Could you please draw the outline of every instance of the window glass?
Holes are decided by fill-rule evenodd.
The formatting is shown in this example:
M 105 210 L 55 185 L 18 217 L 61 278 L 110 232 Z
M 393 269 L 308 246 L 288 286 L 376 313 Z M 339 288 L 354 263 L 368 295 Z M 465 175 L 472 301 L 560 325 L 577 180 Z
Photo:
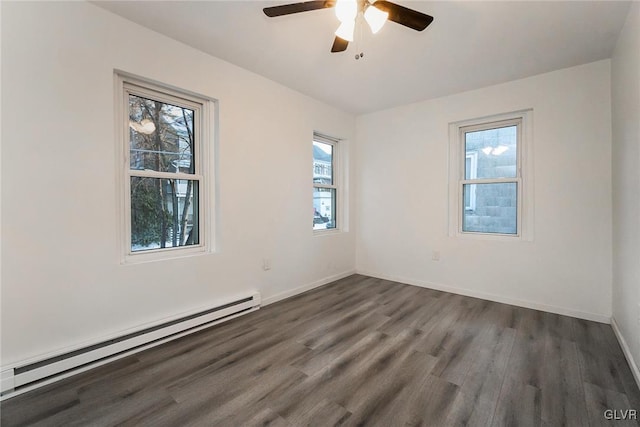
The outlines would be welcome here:
M 194 110 L 129 94 L 130 169 L 149 170 L 164 172 L 173 172 L 194 173 L 195 168 L 194 159 Z
M 198 226 L 198 181 L 188 180 L 164 179 L 144 177 L 131 177 L 131 248 L 132 252 L 163 248 L 198 245 L 200 240 Z
M 336 228 L 335 216 L 336 208 L 336 189 L 330 188 L 321 188 L 315 187 L 313 196 L 314 200 L 314 215 L 313 230 L 332 229 Z
M 517 176 L 517 125 L 498 128 L 465 132 L 465 151 L 468 157 L 471 153 L 477 155 L 477 162 L 473 166 L 470 161 L 467 161 L 465 167 L 465 179 L 504 178 L 512 178 Z
M 463 187 L 464 198 L 466 206 L 470 206 L 471 202 L 466 200 L 474 199 L 473 204 L 473 209 L 465 209 L 463 216 L 462 232 L 472 232 L 506 234 L 517 234 L 517 183 L 509 183 L 465 184 Z
M 314 165 L 313 179 L 314 183 L 327 184 L 332 185 L 334 180 L 333 175 L 333 145 L 316 141 L 313 141 L 313 167 Z
M 339 181 L 336 170 L 338 162 L 336 158 L 338 152 L 336 148 L 339 143 L 337 140 L 314 133 L 313 143 L 312 147 L 313 153 L 313 230 L 326 230 L 338 228 L 338 220 L 337 215 L 338 209 Z

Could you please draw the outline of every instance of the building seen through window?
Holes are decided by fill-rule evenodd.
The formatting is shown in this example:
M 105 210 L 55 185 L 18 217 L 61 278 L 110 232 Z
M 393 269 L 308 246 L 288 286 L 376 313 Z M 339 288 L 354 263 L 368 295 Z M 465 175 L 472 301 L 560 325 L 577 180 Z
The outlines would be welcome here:
M 321 141 L 314 137 L 313 147 L 313 230 L 335 229 L 337 225 L 336 210 L 337 194 L 338 189 L 335 174 L 335 142 L 331 141 Z

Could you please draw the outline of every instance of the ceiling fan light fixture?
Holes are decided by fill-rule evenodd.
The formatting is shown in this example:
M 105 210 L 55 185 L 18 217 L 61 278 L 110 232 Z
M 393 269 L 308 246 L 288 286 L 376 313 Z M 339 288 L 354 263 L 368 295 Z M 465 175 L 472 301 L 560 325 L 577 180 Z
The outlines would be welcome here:
M 335 6 L 335 13 L 339 21 L 342 23 L 355 20 L 358 12 L 358 5 L 357 0 L 337 0 Z
M 355 19 L 350 21 L 346 21 L 342 22 L 338 28 L 335 33 L 336 36 L 344 40 L 351 42 L 354 40 L 355 24 Z
M 376 34 L 384 25 L 388 18 L 389 14 L 375 7 L 375 5 L 371 5 L 364 11 L 364 17 L 372 32 L 372 33 Z
M 383 25 L 388 20 L 416 31 L 422 31 L 431 24 L 434 18 L 430 15 L 399 5 L 388 0 L 305 0 L 294 3 L 262 8 L 264 13 L 269 18 L 329 8 L 333 8 L 340 25 L 337 30 L 331 50 L 332 53 L 345 51 L 350 42 L 354 41 L 355 25 L 360 16 L 361 12 L 374 34 L 379 32 Z

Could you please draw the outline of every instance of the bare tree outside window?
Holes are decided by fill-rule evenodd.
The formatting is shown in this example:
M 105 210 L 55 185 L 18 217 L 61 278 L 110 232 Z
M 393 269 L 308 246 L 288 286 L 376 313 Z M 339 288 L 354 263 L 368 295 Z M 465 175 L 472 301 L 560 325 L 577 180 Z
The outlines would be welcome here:
M 197 203 L 198 181 L 160 176 L 131 176 L 131 247 L 132 251 L 193 245 L 199 243 Z M 129 94 L 130 166 L 131 171 L 150 171 L 166 173 L 195 174 L 194 125 L 194 111 L 191 109 Z

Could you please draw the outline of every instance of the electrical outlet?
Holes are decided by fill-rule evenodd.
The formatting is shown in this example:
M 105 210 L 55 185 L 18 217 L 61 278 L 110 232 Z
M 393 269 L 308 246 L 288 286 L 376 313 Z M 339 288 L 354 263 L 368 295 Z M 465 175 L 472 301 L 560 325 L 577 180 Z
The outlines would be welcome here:
M 433 251 L 432 254 L 432 260 L 435 261 L 439 261 L 440 259 L 440 251 Z
M 268 258 L 263 258 L 263 265 L 262 267 L 264 271 L 267 271 L 271 269 L 271 260 Z

